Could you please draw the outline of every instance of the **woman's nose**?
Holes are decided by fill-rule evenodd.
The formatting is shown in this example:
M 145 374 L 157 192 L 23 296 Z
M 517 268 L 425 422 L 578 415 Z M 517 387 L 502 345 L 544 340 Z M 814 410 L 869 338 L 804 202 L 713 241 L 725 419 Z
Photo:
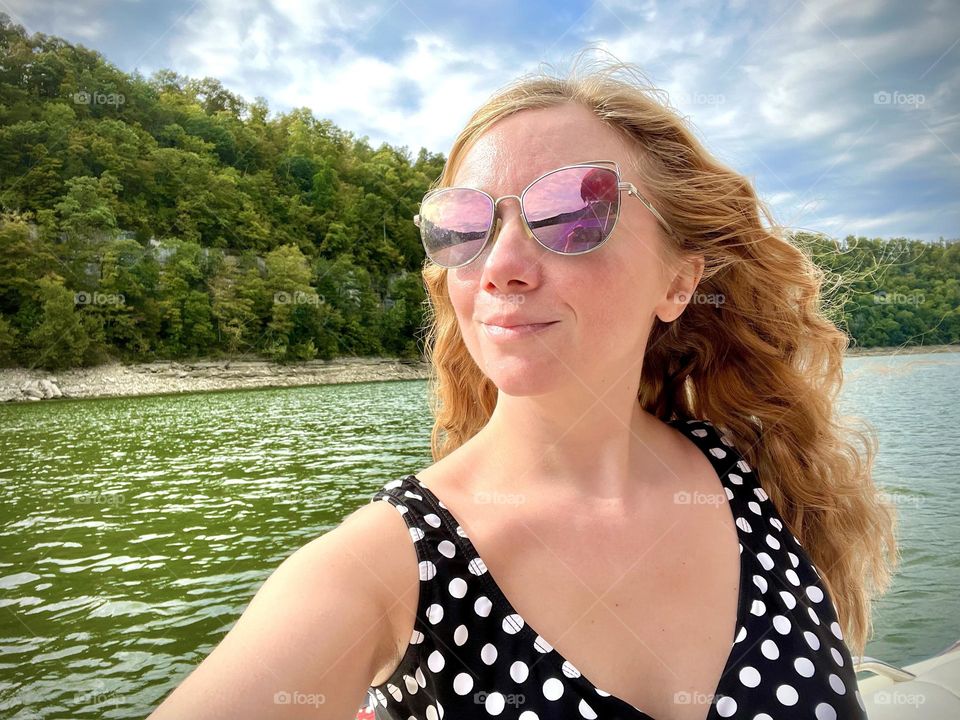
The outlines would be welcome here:
M 493 284 L 503 290 L 512 283 L 534 284 L 540 271 L 540 262 L 545 251 L 532 234 L 523 219 L 518 202 L 508 202 L 498 205 L 498 212 L 489 246 L 482 258 L 484 280 Z

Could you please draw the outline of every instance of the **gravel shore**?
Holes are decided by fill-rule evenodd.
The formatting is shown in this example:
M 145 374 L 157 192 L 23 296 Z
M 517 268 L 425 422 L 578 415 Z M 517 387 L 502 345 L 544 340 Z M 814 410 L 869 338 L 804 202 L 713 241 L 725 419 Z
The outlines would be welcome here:
M 280 387 L 392 380 L 427 379 L 430 368 L 429 363 L 385 358 L 339 358 L 331 361 L 314 361 L 285 365 L 264 361 L 220 361 L 160 362 L 126 365 L 118 363 L 55 372 L 14 368 L 0 369 L 0 402 L 15 401 L 35 401 L 43 399 L 132 396 L 217 390 Z
M 90 368 L 80 368 L 56 372 L 15 368 L 0 369 L 0 402 L 33 401 L 51 399 L 131 396 L 218 390 L 300 386 L 337 383 L 425 379 L 429 377 L 430 363 L 389 358 L 338 358 L 330 361 L 314 361 L 285 365 L 264 361 L 234 360 L 179 362 L 169 361 L 127 365 L 112 363 Z M 883 356 L 960 351 L 960 345 L 939 345 L 919 347 L 851 349 L 847 356 Z

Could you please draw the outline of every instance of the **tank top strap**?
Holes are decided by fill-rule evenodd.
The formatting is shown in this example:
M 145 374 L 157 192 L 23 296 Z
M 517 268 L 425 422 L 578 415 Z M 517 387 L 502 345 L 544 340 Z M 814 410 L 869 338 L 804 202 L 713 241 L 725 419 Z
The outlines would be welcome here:
M 472 560 L 464 540 L 465 534 L 448 509 L 412 474 L 386 483 L 369 502 L 384 501 L 392 505 L 404 519 L 417 555 L 420 582 L 414 627 L 407 649 L 390 681 L 384 685 L 388 693 L 397 699 L 403 695 L 416 694 L 426 702 L 435 691 L 428 668 L 435 668 L 437 659 L 450 651 L 450 640 L 441 636 L 437 629 L 447 625 L 457 613 L 450 602 L 467 596 L 469 578 L 477 574 L 476 560 Z M 390 700 L 379 688 L 369 688 L 373 707 L 385 708 Z
M 668 423 L 681 431 L 693 441 L 709 460 L 723 485 L 727 496 L 736 513 L 748 518 L 750 514 L 757 515 L 761 504 L 770 502 L 767 493 L 763 490 L 756 473 L 736 445 L 731 435 L 721 426 L 716 425 L 708 420 L 672 420 Z

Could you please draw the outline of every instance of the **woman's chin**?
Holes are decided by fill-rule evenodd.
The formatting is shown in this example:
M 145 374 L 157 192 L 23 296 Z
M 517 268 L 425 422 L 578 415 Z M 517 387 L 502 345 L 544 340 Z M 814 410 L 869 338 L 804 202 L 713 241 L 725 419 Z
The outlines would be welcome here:
M 502 393 L 517 397 L 541 395 L 550 392 L 563 383 L 568 374 L 555 357 L 545 358 L 538 360 L 514 357 L 506 358 L 488 358 L 483 368 L 484 373 Z

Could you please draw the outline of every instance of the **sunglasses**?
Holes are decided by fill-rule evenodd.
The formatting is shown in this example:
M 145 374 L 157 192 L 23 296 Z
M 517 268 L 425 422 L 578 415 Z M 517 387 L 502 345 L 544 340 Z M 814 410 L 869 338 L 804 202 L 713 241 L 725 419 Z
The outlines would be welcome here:
M 465 187 L 438 188 L 430 191 L 424 196 L 414 222 L 419 229 L 426 254 L 431 261 L 445 268 L 457 268 L 470 263 L 482 253 L 494 230 L 497 206 L 503 199 L 514 198 L 519 201 L 521 216 L 529 231 L 544 249 L 563 255 L 581 255 L 596 250 L 610 237 L 619 217 L 621 192 L 625 191 L 640 201 L 670 233 L 671 229 L 664 219 L 630 182 L 622 181 L 619 165 L 612 161 L 598 161 L 570 165 L 545 173 L 530 183 L 519 195 L 506 195 L 497 199 L 482 190 Z

